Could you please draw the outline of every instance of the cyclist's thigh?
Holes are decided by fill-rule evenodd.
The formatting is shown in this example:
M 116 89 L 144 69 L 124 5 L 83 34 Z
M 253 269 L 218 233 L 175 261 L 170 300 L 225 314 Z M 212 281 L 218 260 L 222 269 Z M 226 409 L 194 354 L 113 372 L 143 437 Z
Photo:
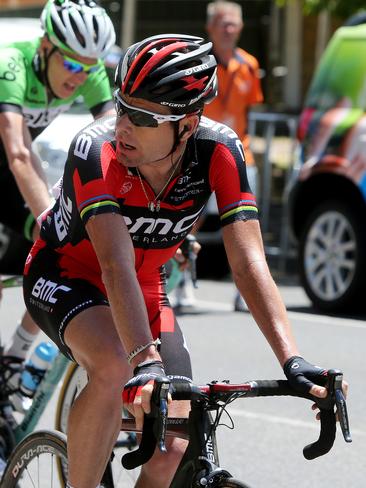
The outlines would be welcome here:
M 108 378 L 111 383 L 114 377 L 121 390 L 121 385 L 128 380 L 128 374 L 132 373 L 131 368 L 127 363 L 126 354 L 116 329 L 109 306 L 98 306 L 87 308 L 72 318 L 65 332 L 64 338 L 65 342 L 72 351 L 75 360 L 85 368 L 89 375 L 94 373 Z
M 103 305 L 108 307 L 108 301 L 100 289 L 88 280 L 69 278 L 70 274 L 61 269 L 59 265 L 60 255 L 47 247 L 42 247 L 27 266 L 23 281 L 24 297 L 26 305 L 33 319 L 39 326 L 56 344 L 67 357 L 73 360 L 73 356 L 64 339 L 65 330 L 71 320 L 83 311 L 90 308 Z
M 26 205 L 17 185 L 13 175 L 7 165 L 1 164 L 0 169 L 0 222 L 27 239 L 32 240 L 32 232 L 36 222 L 29 209 Z
M 161 339 L 160 353 L 164 362 L 165 370 L 166 374 L 180 376 L 192 379 L 192 371 L 190 357 L 185 340 L 174 313 L 167 300 L 166 295 L 152 292 L 151 287 L 147 292 L 146 287 L 142 286 L 149 317 L 153 337 Z

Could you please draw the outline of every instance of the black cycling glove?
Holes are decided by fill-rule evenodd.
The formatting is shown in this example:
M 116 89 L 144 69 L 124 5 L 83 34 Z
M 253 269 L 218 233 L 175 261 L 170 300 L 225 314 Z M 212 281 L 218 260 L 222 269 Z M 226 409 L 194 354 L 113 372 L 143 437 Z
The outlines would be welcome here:
M 315 366 L 309 363 L 301 357 L 297 356 L 294 356 L 288 359 L 284 365 L 284 372 L 291 386 L 296 390 L 303 393 L 308 393 L 313 385 L 316 384 L 325 387 L 327 375 L 327 371 L 321 367 Z
M 134 375 L 126 384 L 123 391 L 123 404 L 133 404 L 135 397 L 141 395 L 142 388 L 147 384 L 153 384 L 157 381 L 166 383 L 170 383 L 170 379 L 166 376 L 162 362 L 157 360 L 148 360 L 138 365 L 133 372 Z

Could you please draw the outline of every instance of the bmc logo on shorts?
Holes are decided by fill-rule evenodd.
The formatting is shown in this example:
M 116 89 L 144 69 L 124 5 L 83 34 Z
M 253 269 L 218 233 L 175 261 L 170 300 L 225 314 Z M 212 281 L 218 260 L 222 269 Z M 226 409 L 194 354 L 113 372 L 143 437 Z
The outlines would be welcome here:
M 55 304 L 58 300 L 55 296 L 56 292 L 67 292 L 71 291 L 71 288 L 61 285 L 49 280 L 46 281 L 44 278 L 40 277 L 37 281 L 32 290 L 31 295 L 43 301 Z

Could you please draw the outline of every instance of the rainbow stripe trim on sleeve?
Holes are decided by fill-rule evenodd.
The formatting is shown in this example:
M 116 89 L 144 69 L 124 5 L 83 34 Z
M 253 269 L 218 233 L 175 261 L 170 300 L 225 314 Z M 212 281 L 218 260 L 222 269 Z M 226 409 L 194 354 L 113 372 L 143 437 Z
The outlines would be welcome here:
M 119 204 L 114 200 L 112 195 L 99 195 L 101 196 L 94 197 L 83 202 L 79 206 L 79 212 L 82 219 L 86 213 L 91 212 L 98 213 L 94 211 L 99 208 L 107 206 L 111 206 L 119 208 Z
M 241 200 L 237 202 L 235 202 L 225 207 L 220 215 L 220 220 L 222 221 L 231 216 L 236 214 L 240 212 L 253 212 L 258 213 L 258 211 L 255 200 L 254 199 L 252 200 Z

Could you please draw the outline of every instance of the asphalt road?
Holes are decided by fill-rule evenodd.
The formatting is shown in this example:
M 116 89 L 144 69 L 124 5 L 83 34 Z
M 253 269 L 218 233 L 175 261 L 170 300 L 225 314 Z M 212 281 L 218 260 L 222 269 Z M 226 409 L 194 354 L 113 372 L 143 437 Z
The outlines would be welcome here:
M 306 461 L 302 455 L 302 448 L 317 438 L 319 425 L 314 419 L 310 403 L 304 400 L 287 398 L 272 398 L 239 400 L 232 405 L 229 411 L 235 425 L 234 431 L 221 426 L 219 434 L 221 464 L 236 477 L 246 482 L 254 488 L 287 488 L 291 486 L 298 488 L 364 488 L 366 476 L 366 439 L 365 412 L 366 402 L 364 373 L 366 369 L 365 341 L 366 331 L 365 317 L 333 317 L 317 314 L 311 308 L 302 290 L 295 283 L 280 286 L 301 352 L 309 360 L 325 367 L 337 367 L 343 370 L 350 385 L 348 404 L 353 440 L 352 444 L 345 444 L 339 428 L 335 446 L 328 455 L 313 461 Z M 283 378 L 283 374 L 273 354 L 249 313 L 232 313 L 233 284 L 223 282 L 202 281 L 196 295 L 198 300 L 196 310 L 179 317 L 193 360 L 195 380 L 199 383 L 204 383 L 212 379 L 229 379 L 233 382 L 252 379 L 272 379 Z M 23 308 L 19 289 L 5 290 L 0 309 L 1 333 L 4 342 L 8 339 Z M 51 402 L 40 423 L 41 427 L 53 428 L 54 402 Z

